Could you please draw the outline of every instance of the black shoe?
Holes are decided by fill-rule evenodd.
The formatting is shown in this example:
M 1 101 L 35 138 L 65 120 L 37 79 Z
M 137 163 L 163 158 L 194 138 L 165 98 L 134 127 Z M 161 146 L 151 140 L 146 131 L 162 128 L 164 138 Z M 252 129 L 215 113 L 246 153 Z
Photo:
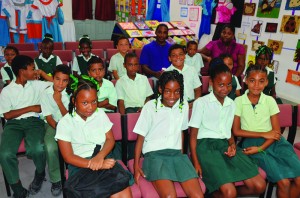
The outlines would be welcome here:
M 59 182 L 53 183 L 52 182 L 51 191 L 52 195 L 56 197 L 57 196 L 59 196 L 62 192 L 62 185 L 60 180 Z
M 29 193 L 33 195 L 37 194 L 40 190 L 42 186 L 43 182 L 45 179 L 45 173 L 41 174 L 35 174 L 34 180 L 32 182 L 29 187 Z
M 13 198 L 28 198 L 29 196 L 29 191 L 24 188 L 23 192 L 21 194 L 17 195 L 15 193 L 13 194 Z

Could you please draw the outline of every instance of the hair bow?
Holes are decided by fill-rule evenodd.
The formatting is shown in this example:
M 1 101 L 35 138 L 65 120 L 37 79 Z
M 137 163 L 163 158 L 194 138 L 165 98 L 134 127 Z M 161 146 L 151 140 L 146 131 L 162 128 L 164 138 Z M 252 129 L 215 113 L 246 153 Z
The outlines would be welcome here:
M 96 87 L 97 92 L 100 88 L 100 86 L 98 82 L 92 77 L 85 75 L 80 76 L 82 77 L 82 79 L 90 81 L 92 83 L 96 86 Z
M 76 91 L 78 87 L 78 83 L 79 81 L 77 77 L 76 77 L 72 74 L 70 74 L 70 78 L 74 81 L 73 82 L 70 86 L 71 90 Z

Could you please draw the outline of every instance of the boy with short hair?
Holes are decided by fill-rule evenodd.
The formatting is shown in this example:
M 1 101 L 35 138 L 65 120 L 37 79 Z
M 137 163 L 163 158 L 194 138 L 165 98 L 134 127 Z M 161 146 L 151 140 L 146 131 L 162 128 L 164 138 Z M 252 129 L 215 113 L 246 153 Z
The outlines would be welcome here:
M 0 115 L 7 120 L 2 136 L 0 147 L 0 162 L 4 173 L 14 193 L 14 197 L 27 197 L 29 193 L 31 194 L 35 194 L 40 190 L 45 177 L 45 167 L 46 163 L 43 140 L 45 134 L 44 121 L 38 118 L 41 111 L 40 98 L 42 91 L 52 83 L 50 82 L 36 81 L 37 75 L 41 75 L 44 79 L 48 75 L 42 71 L 36 71 L 33 59 L 27 56 L 17 55 L 12 62 L 12 69 L 17 79 L 3 89 L 0 95 Z M 34 180 L 32 182 L 29 187 L 29 191 L 23 187 L 19 178 L 18 165 L 16 154 L 22 139 L 25 139 L 26 153 L 30 158 L 32 158 L 36 167 Z
M 201 57 L 200 53 L 197 53 L 198 47 L 198 43 L 195 41 L 189 41 L 186 46 L 186 54 L 184 63 L 190 66 L 194 67 L 199 77 L 201 77 L 201 68 L 205 67 L 202 59 L 202 55 Z

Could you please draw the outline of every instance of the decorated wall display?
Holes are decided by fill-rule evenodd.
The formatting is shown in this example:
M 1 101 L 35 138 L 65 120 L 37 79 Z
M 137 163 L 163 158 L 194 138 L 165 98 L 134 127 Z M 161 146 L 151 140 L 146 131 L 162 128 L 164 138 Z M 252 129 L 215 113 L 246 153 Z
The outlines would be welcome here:
M 270 33 L 276 33 L 277 31 L 278 23 L 273 23 L 267 22 L 266 25 L 265 32 Z
M 248 55 L 248 58 L 247 67 L 251 65 L 251 64 L 255 64 L 255 56 L 253 55 Z
M 256 7 L 256 3 L 245 3 L 244 6 L 243 11 L 243 15 L 252 16 L 254 16 Z
M 179 4 L 184 5 L 186 5 L 186 0 L 179 0 Z
M 261 34 L 261 30 L 263 23 L 263 21 L 261 20 L 253 20 L 252 22 L 251 35 L 254 36 L 259 36 Z
M 271 69 L 275 72 L 273 73 L 277 74 L 279 66 L 279 61 L 275 60 L 273 60 L 271 64 Z
M 186 7 L 181 7 L 180 12 L 180 16 L 183 17 L 187 17 L 188 15 L 188 8 Z
M 287 73 L 286 82 L 292 84 L 299 86 L 300 86 L 300 72 L 292 70 L 289 69 Z
M 251 50 L 254 51 L 256 51 L 258 48 L 259 47 L 265 44 L 265 42 L 261 41 L 252 40 L 252 46 Z
M 280 28 L 280 32 L 292 34 L 298 34 L 300 21 L 300 16 L 292 15 L 283 15 L 282 20 L 281 26 Z
M 199 8 L 195 7 L 190 7 L 189 10 L 189 21 L 198 21 L 199 20 L 199 16 L 198 18 L 199 14 Z
M 300 1 L 298 0 L 286 0 L 286 3 L 285 10 L 300 10 Z
M 276 40 L 268 39 L 268 43 L 267 46 L 272 49 L 274 54 L 281 54 L 281 51 L 283 46 L 283 42 L 281 41 Z
M 194 0 L 187 0 L 187 5 L 192 6 L 194 5 Z
M 297 43 L 295 52 L 293 61 L 296 62 L 300 63 L 300 38 Z
M 280 10 L 280 5 L 281 7 L 282 0 L 259 0 L 257 13 L 257 17 L 268 18 L 278 18 Z
M 196 6 L 200 6 L 200 5 L 202 2 L 202 0 L 194 0 L 194 5 Z

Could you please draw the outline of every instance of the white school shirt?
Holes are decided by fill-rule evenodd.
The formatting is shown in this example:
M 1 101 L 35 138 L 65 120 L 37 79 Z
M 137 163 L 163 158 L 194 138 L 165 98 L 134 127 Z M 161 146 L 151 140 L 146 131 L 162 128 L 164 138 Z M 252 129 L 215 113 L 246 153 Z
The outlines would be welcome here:
M 34 81 L 27 81 L 27 82 L 24 87 L 20 84 L 16 84 L 13 80 L 8 86 L 4 87 L 0 95 L 0 114 L 3 118 L 3 114 L 8 112 L 12 110 L 16 110 L 30 106 L 35 105 L 40 105 L 40 101 L 42 92 L 49 86 L 52 85 L 52 82 L 47 82 L 36 80 L 32 80 Z M 39 113 L 33 112 L 29 112 L 13 119 L 18 119 L 30 117 L 39 117 Z
M 39 59 L 40 59 L 46 63 L 47 63 L 53 58 L 55 57 L 51 54 L 48 59 L 44 58 L 41 52 L 38 58 Z M 62 64 L 62 62 L 59 56 L 55 56 L 57 57 L 56 60 L 56 66 Z M 35 68 L 38 69 L 39 69 L 39 68 L 35 61 L 34 60 Z
M 205 96 L 199 98 L 195 100 L 193 104 L 192 115 L 189 123 L 189 127 L 198 128 L 198 132 L 197 139 L 209 138 L 218 139 L 229 139 L 231 136 L 231 130 L 233 122 L 235 110 L 236 108 L 235 104 L 232 99 L 226 96 L 223 105 L 218 101 L 213 92 Z
M 76 71 L 79 76 L 81 74 L 79 66 L 77 59 L 77 58 L 76 56 L 73 60 L 72 71 Z M 82 57 L 83 57 L 83 59 L 87 62 L 94 56 L 99 57 L 91 53 L 90 54 L 89 58 L 84 58 L 86 57 L 82 55 L 82 53 L 77 56 Z
M 175 67 L 172 64 L 165 70 L 168 71 L 176 70 L 183 75 L 184 81 L 184 99 L 188 101 L 195 99 L 194 89 L 195 89 L 201 86 L 202 84 L 197 73 L 194 68 L 188 65 L 184 64 L 184 66 L 182 70 L 180 70 Z
M 172 108 L 166 107 L 161 103 L 161 98 L 158 98 L 156 106 L 156 100 L 151 100 L 146 103 L 142 110 L 139 118 L 137 122 L 133 131 L 138 134 L 145 137 L 142 150 L 144 154 L 148 152 L 166 149 L 171 149 L 182 150 L 182 130 L 186 130 L 188 127 L 188 113 L 189 111 L 188 104 L 185 100 L 181 110 L 179 107 L 179 99 Z
M 125 68 L 123 64 L 124 64 L 124 57 L 119 53 L 116 54 L 111 57 L 108 69 L 110 72 L 114 72 L 112 71 L 115 70 L 118 72 L 118 76 L 121 78 L 123 76 L 127 74 L 126 68 Z
M 143 107 L 145 102 L 146 98 L 152 95 L 153 91 L 146 76 L 137 73 L 135 79 L 133 80 L 128 77 L 127 74 L 119 79 L 116 83 L 116 87 L 117 95 L 119 100 L 124 100 L 124 102 L 125 108 L 132 107 Z
M 45 117 L 51 115 L 52 115 L 52 117 L 57 123 L 62 117 L 62 115 L 60 111 L 58 106 L 53 97 L 54 92 L 53 85 L 51 85 L 51 86 L 44 90 L 41 97 L 41 101 L 42 115 Z M 62 98 L 61 99 L 64 106 L 68 111 L 68 107 L 70 100 L 70 98 L 65 89 L 60 93 L 62 94 Z
M 98 102 L 100 102 L 106 99 L 110 100 L 109 101 L 109 104 L 113 105 L 113 106 L 117 107 L 117 102 L 118 98 L 117 97 L 117 93 L 115 88 L 112 82 L 108 80 L 104 79 L 102 79 L 103 81 L 101 86 L 99 90 L 97 96 L 98 94 Z M 113 112 L 113 110 L 108 109 L 104 108 L 100 108 L 102 109 L 106 112 Z
M 198 53 L 197 53 L 192 57 L 190 57 L 187 53 L 185 57 L 185 61 L 184 63 L 190 66 L 194 67 L 194 68 L 198 74 L 198 76 L 201 76 L 200 71 L 202 70 L 200 69 L 204 67 L 204 65 L 203 60 L 201 55 Z
M 55 140 L 62 140 L 71 143 L 74 154 L 79 156 L 83 158 L 91 157 L 95 148 L 97 144 L 101 146 L 101 151 L 106 140 L 106 133 L 111 129 L 113 124 L 104 112 L 104 111 L 98 108 L 93 114 L 84 121 L 78 114 L 73 114 L 73 116 L 68 113 L 59 121 L 56 130 Z
M 9 80 L 10 80 L 10 78 L 5 69 L 3 68 L 5 67 L 9 67 L 12 72 L 13 76 L 13 80 L 17 79 L 16 78 L 15 75 L 12 70 L 11 66 L 7 65 L 9 64 L 7 62 L 1 69 L 1 74 L 3 83 L 6 84 L 6 81 Z

